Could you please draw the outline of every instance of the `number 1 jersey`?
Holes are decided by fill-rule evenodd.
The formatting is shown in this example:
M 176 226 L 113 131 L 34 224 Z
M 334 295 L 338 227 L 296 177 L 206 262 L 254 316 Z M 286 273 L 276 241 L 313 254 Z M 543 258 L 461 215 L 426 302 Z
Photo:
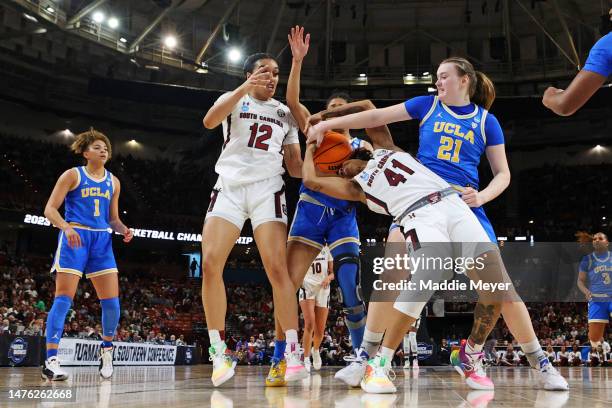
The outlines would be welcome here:
M 240 99 L 231 112 L 222 122 L 224 141 L 223 149 L 214 169 L 222 177 L 225 183 L 235 185 L 251 183 L 284 174 L 283 163 L 283 146 L 299 143 L 296 123 L 287 106 L 274 99 L 266 101 L 261 101 L 251 97 L 247 94 Z M 219 97 L 215 104 L 219 103 L 229 97 L 230 93 L 225 93 Z

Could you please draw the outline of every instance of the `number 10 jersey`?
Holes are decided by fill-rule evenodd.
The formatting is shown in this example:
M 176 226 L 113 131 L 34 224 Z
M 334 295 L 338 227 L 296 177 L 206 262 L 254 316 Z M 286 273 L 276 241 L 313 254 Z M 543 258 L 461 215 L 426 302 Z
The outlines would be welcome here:
M 251 97 L 247 94 L 240 99 L 231 112 L 222 122 L 224 141 L 223 149 L 214 169 L 223 179 L 224 183 L 235 185 L 251 183 L 283 174 L 283 146 L 299 143 L 296 123 L 287 106 L 276 100 L 261 101 Z M 217 104 L 229 97 L 230 93 L 225 93 L 214 103 Z

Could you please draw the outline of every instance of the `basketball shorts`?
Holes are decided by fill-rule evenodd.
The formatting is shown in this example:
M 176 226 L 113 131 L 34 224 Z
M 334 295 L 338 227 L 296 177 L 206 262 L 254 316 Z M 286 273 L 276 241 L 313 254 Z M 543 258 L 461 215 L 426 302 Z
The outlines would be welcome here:
M 309 282 L 305 280 L 299 290 L 298 297 L 299 301 L 306 300 L 315 300 L 315 305 L 318 307 L 323 307 L 325 308 L 329 307 L 330 291 L 330 287 L 328 284 L 327 288 L 323 288 L 320 284 L 314 284 Z
M 495 243 L 497 242 L 497 238 L 492 225 L 490 221 L 486 215 L 483 207 L 471 207 L 472 212 L 473 212 L 490 239 L 490 241 Z M 389 226 L 389 234 L 393 229 L 401 227 L 400 225 L 394 222 Z
M 608 323 L 609 321 L 610 315 L 612 315 L 612 301 L 609 302 L 610 296 L 605 296 L 607 297 L 603 297 L 604 301 L 600 301 L 596 297 L 592 297 L 588 304 L 588 322 L 591 323 Z
M 106 230 L 96 230 L 78 226 L 72 226 L 79 235 L 81 240 L 81 246 L 77 248 L 70 248 L 66 237 L 63 231 L 59 232 L 58 245 L 51 271 L 52 273 L 57 272 L 68 273 L 89 278 L 118 272 L 112 248 L 112 235 Z
M 359 232 L 356 219 L 356 211 L 354 207 L 347 210 L 341 210 L 312 203 L 304 200 L 299 200 L 289 234 L 288 241 L 298 241 L 321 250 L 327 242 L 330 251 L 345 243 L 352 242 L 360 246 Z
M 210 203 L 206 215 L 206 220 L 210 217 L 220 217 L 232 223 L 241 230 L 246 220 L 250 219 L 254 231 L 260 225 L 267 222 L 276 221 L 287 224 L 287 210 L 285 196 L 285 185 L 281 176 L 276 176 L 252 183 L 236 185 L 226 183 L 220 176 L 211 195 Z
M 437 203 L 424 206 L 403 219 L 401 223 L 402 231 L 406 239 L 407 253 L 414 258 L 439 258 L 443 259 L 450 257 L 475 258 L 488 251 L 496 250 L 497 246 L 490 241 L 489 237 L 476 216 L 458 195 L 450 195 Z M 405 314 L 418 319 L 424 306 L 435 291 L 428 289 L 423 289 L 422 280 L 425 284 L 430 281 L 437 282 L 452 278 L 452 271 L 431 268 L 414 272 L 411 279 L 420 290 L 404 290 L 394 304 L 394 308 Z

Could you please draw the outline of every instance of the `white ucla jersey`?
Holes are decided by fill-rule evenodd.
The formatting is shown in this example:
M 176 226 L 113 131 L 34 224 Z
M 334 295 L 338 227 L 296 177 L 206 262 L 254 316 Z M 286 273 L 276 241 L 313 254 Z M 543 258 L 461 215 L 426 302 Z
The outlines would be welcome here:
M 376 149 L 371 160 L 367 164 L 366 168 L 353 178 L 362 187 L 367 199 L 367 205 L 372 211 L 397 217 L 401 215 L 407 208 L 420 199 L 430 194 L 451 187 L 448 183 L 424 166 L 408 153 L 382 149 Z
M 231 112 L 222 122 L 224 141 L 223 149 L 214 169 L 221 176 L 226 184 L 246 184 L 283 174 L 283 145 L 299 143 L 296 123 L 287 106 L 274 99 L 263 101 L 252 98 L 247 94 L 236 104 Z M 222 94 L 215 103 L 216 104 L 228 97 L 230 93 Z
M 312 264 L 307 273 L 304 279 L 304 283 L 307 283 L 313 285 L 319 285 L 327 278 L 329 274 L 328 267 L 328 262 L 332 259 L 331 255 L 327 246 L 322 249 L 322 250 L 317 256 L 315 260 Z

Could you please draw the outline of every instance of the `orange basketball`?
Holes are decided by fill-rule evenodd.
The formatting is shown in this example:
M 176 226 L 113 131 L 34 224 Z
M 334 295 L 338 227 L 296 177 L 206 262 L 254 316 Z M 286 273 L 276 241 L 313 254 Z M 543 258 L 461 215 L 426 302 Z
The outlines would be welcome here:
M 328 173 L 336 173 L 341 167 L 343 162 L 350 158 L 352 151 L 348 138 L 344 135 L 340 133 L 332 131 L 326 132 L 323 140 L 319 147 L 316 149 L 313 157 L 315 165 L 321 172 Z

